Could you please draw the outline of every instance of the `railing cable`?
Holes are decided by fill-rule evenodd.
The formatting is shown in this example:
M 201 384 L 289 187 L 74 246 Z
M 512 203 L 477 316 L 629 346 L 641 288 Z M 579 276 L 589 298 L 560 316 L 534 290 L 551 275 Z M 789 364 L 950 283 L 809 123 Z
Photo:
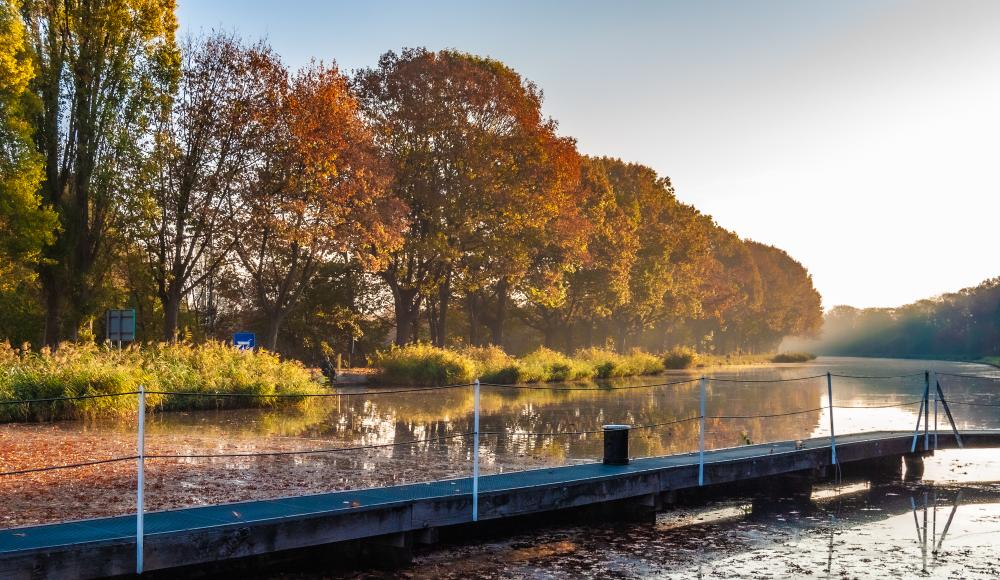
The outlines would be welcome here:
M 139 457 L 135 455 L 131 456 L 119 457 L 114 458 L 77 463 L 26 469 L 4 472 L 0 472 L 0 476 L 12 476 L 60 470 L 77 468 L 118 462 L 135 460 Z
M 266 452 L 229 453 L 207 454 L 146 454 L 144 459 L 188 459 L 251 457 L 280 456 L 333 453 L 347 451 L 354 451 L 368 449 L 376 449 L 403 446 L 429 442 L 442 441 L 471 436 L 473 432 L 465 432 L 446 436 L 410 440 L 383 444 L 302 450 Z
M 630 390 L 671 386 L 694 383 L 699 379 L 689 379 L 687 380 L 649 384 L 620 386 L 594 387 L 562 387 L 531 384 L 479 383 L 484 387 L 492 387 L 516 389 L 533 390 L 564 391 L 590 391 L 599 393 L 602 392 L 622 390 Z

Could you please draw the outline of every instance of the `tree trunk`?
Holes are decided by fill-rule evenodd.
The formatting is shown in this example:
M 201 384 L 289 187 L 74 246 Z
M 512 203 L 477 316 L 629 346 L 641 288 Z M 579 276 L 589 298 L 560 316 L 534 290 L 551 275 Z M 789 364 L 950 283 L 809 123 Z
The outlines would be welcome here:
M 161 296 L 161 302 L 164 312 L 164 320 L 163 337 L 166 342 L 176 342 L 178 337 L 179 309 L 180 311 L 181 298 L 180 293 L 171 289 L 166 294 Z
M 268 313 L 267 320 L 267 326 L 264 344 L 267 349 L 273 352 L 277 352 L 277 344 L 280 328 L 286 313 Z
M 555 327 L 547 324 L 543 332 L 543 345 L 547 348 L 554 349 L 556 341 L 557 331 Z
M 420 297 L 416 289 L 408 288 L 400 288 L 397 284 L 392 287 L 394 302 L 394 311 L 396 326 L 395 344 L 402 346 L 411 341 L 416 332 L 417 320 L 419 313 Z
M 437 346 L 439 333 L 438 324 L 438 305 L 434 302 L 428 299 L 425 311 L 428 325 L 429 337 L 432 344 Z
M 445 347 L 447 336 L 446 324 L 447 322 L 448 308 L 451 295 L 451 289 L 450 285 L 451 277 L 451 272 L 449 271 L 445 278 L 445 281 L 440 285 L 438 290 L 437 319 L 436 325 L 437 327 L 437 335 L 434 344 L 441 348 Z
M 480 313 L 481 296 L 478 292 L 470 291 L 466 295 L 466 308 L 469 320 L 469 344 L 472 346 L 481 346 L 480 331 L 481 320 Z
M 509 284 L 505 277 L 498 282 L 496 293 L 496 307 L 495 314 L 490 325 L 492 344 L 503 347 L 503 331 L 507 312 Z
M 40 277 L 45 304 L 45 316 L 42 343 L 51 348 L 57 347 L 61 338 L 62 316 L 62 296 L 53 276 L 47 269 L 42 271 Z
M 627 338 L 628 334 L 627 325 L 624 323 L 619 323 L 617 326 L 617 349 L 619 353 L 625 353 L 627 348 Z

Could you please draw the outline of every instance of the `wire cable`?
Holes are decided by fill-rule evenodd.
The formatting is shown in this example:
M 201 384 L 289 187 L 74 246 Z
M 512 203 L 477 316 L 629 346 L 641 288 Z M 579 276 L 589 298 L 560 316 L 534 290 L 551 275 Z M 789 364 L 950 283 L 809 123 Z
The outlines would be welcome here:
M 166 395 L 173 396 L 216 397 L 220 398 L 227 397 L 279 398 L 324 398 L 360 395 L 361 396 L 391 394 L 398 394 L 429 391 L 435 391 L 469 387 L 474 383 L 440 386 L 406 388 L 396 389 L 387 389 L 375 391 L 363 391 L 355 393 L 336 392 L 332 393 L 312 393 L 298 394 L 282 393 L 268 394 L 246 393 L 211 393 L 192 391 L 146 391 L 146 394 Z
M 821 411 L 827 407 L 819 407 L 817 408 L 782 413 L 753 415 L 718 415 L 706 416 L 706 419 L 745 419 L 768 418 L 781 417 L 802 414 L 811 413 Z
M 979 379 L 984 379 L 994 381 L 1000 381 L 1000 376 L 994 376 L 974 375 L 957 373 L 937 372 L 935 373 L 939 376 L 944 376 L 964 378 Z
M 463 432 L 463 433 L 440 437 L 411 440 L 400 442 L 361 446 L 316 449 L 306 450 L 263 452 L 204 454 L 146 454 L 144 459 L 174 459 L 256 457 L 281 456 L 332 453 L 344 451 L 354 451 L 368 449 L 374 449 L 394 447 L 422 443 L 447 440 L 470 436 L 472 432 Z
M 480 435 L 498 435 L 505 434 L 509 436 L 548 436 L 571 435 L 580 435 L 599 434 L 604 432 L 603 428 L 596 430 L 572 431 L 542 432 L 512 432 L 500 431 L 480 431 Z M 630 426 L 630 430 L 650 429 L 682 423 L 700 419 L 700 415 L 688 418 L 658 423 Z
M 844 378 L 863 379 L 880 380 L 895 379 L 921 377 L 925 376 L 924 372 L 915 373 L 896 375 L 881 376 L 869 375 L 855 375 L 831 373 L 832 377 Z
M 24 469 L 20 470 L 5 472 L 0 472 L 0 476 L 12 476 L 60 470 L 84 467 L 125 461 L 136 460 L 139 456 L 126 456 L 121 457 L 71 464 Z
M 131 396 L 138 395 L 139 391 L 126 391 L 128 392 L 98 394 L 63 397 L 43 398 L 35 399 L 13 400 L 0 400 L 0 405 L 10 405 L 23 404 L 42 403 L 83 400 L 123 396 Z
M 1000 403 L 983 403 L 970 401 L 952 400 L 948 399 L 947 402 L 948 405 L 954 404 L 966 406 L 992 407 L 1000 407 Z
M 723 378 L 705 377 L 707 381 L 714 382 L 747 383 L 777 383 L 810 380 L 821 378 L 826 378 L 826 373 L 821 375 L 818 375 L 799 377 L 784 379 L 773 379 L 769 380 L 757 379 L 733 379 Z
M 562 387 L 538 385 L 518 384 L 484 383 L 480 383 L 480 387 L 492 387 L 516 389 L 531 390 L 566 391 L 584 391 L 601 392 L 623 390 L 630 390 L 678 385 L 694 383 L 700 380 L 695 378 L 686 380 L 651 384 L 622 386 L 596 387 Z
M 393 389 L 386 389 L 375 391 L 365 391 L 354 393 L 339 392 L 323 393 L 304 393 L 300 394 L 284 393 L 263 394 L 255 393 L 180 391 L 146 390 L 145 395 L 185 396 L 218 398 L 231 397 L 240 397 L 269 399 L 290 398 L 316 398 L 339 397 L 357 395 L 371 395 L 396 394 L 470 387 L 473 383 L 437 386 Z M 32 399 L 8 400 L 0 400 L 0 405 L 9 405 L 43 403 L 84 400 L 114 397 L 139 395 L 140 391 L 127 391 L 126 392 L 95 394 L 75 396 Z
M 857 405 L 853 406 L 849 405 L 834 405 L 834 408 L 843 409 L 875 409 L 900 407 L 917 404 L 922 402 L 922 399 L 912 401 L 892 404 L 878 405 Z

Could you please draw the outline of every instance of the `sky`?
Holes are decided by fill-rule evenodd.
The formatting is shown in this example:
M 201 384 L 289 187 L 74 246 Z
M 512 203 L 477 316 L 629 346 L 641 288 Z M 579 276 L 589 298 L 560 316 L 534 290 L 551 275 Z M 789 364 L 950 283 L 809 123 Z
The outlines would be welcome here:
M 251 39 L 265 38 L 291 67 L 314 60 L 335 61 L 346 72 L 375 65 L 381 53 L 406 47 L 453 48 L 499 59 L 539 85 L 545 93 L 544 113 L 558 120 L 561 134 L 576 137 L 581 152 L 640 162 L 671 178 L 679 197 L 741 236 L 783 248 L 809 269 L 826 306 L 894 306 L 974 285 L 1000 272 L 1000 2 L 953 0 L 936 2 L 888 0 L 786 1 L 546 1 L 508 2 L 260 0 L 179 0 L 180 35 L 224 29 Z

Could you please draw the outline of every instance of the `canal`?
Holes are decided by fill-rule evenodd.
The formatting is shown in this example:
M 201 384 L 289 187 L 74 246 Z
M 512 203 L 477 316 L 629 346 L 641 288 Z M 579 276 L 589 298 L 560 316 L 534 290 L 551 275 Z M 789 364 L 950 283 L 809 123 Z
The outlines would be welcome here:
M 482 387 L 481 472 L 492 473 L 595 460 L 601 453 L 600 425 L 613 422 L 649 427 L 633 432 L 632 456 L 684 453 L 698 448 L 698 421 L 683 421 L 698 415 L 700 373 L 725 380 L 708 384 L 706 446 L 713 448 L 829 435 L 831 413 L 825 376 L 795 381 L 829 372 L 866 378 L 834 377 L 833 422 L 838 433 L 914 428 L 926 368 L 941 372 L 939 378 L 960 428 L 999 428 L 997 408 L 963 403 L 1000 403 L 1000 382 L 960 375 L 1000 378 L 1000 369 L 974 364 L 935 361 L 823 357 L 807 364 L 723 368 L 590 383 L 535 385 L 531 388 Z M 368 394 L 372 387 L 344 387 L 345 397 L 318 400 L 302 408 L 273 410 L 225 410 L 152 414 L 147 422 L 146 453 L 169 455 L 203 455 L 337 449 L 333 452 L 254 457 L 160 459 L 147 462 L 147 507 L 153 510 L 465 476 L 471 472 L 472 389 Z M 879 502 L 911 493 L 882 494 L 868 489 L 832 490 L 807 509 L 778 506 L 762 515 L 740 503 L 661 515 L 656 525 L 630 528 L 626 549 L 614 547 L 619 528 L 545 531 L 493 545 L 457 547 L 420 557 L 414 570 L 436 575 L 449 552 L 463 561 L 523 562 L 520 575 L 539 578 L 566 574 L 603 576 L 619 561 L 629 578 L 697 574 L 691 563 L 732 576 L 764 553 L 767 566 L 778 566 L 782 554 L 799 563 L 795 547 L 771 548 L 771 542 L 790 537 L 806 546 L 819 541 L 819 533 L 850 543 L 858 537 L 852 526 L 866 526 L 872 537 L 892 536 L 895 517 L 914 518 L 908 509 L 889 518 L 864 519 L 870 510 L 887 515 L 899 506 L 879 507 Z M 68 512 L 83 518 L 134 512 L 135 465 L 119 463 L 0 480 L 0 497 L 5 507 L 0 526 L 6 527 L 61 520 Z M 135 453 L 135 421 L 125 420 L 0 425 L 1 470 L 96 460 Z M 928 469 L 928 480 L 940 479 L 945 487 L 911 491 L 919 504 L 926 490 L 938 510 L 966 484 L 988 523 L 1000 519 L 988 500 L 997 490 L 985 481 L 979 459 L 970 481 L 971 460 L 950 453 L 941 455 Z M 688 380 L 692 382 L 648 388 L 608 389 Z M 951 525 L 960 530 L 968 509 Z M 696 547 L 680 537 L 705 539 Z M 591 570 L 584 565 L 588 558 L 601 565 Z M 856 546 L 843 548 L 846 553 L 865 552 Z M 831 521 L 826 513 L 848 514 Z M 791 573 L 774 568 L 770 576 Z M 684 555 L 697 548 L 697 559 Z M 831 563 L 825 574 L 837 575 Z

